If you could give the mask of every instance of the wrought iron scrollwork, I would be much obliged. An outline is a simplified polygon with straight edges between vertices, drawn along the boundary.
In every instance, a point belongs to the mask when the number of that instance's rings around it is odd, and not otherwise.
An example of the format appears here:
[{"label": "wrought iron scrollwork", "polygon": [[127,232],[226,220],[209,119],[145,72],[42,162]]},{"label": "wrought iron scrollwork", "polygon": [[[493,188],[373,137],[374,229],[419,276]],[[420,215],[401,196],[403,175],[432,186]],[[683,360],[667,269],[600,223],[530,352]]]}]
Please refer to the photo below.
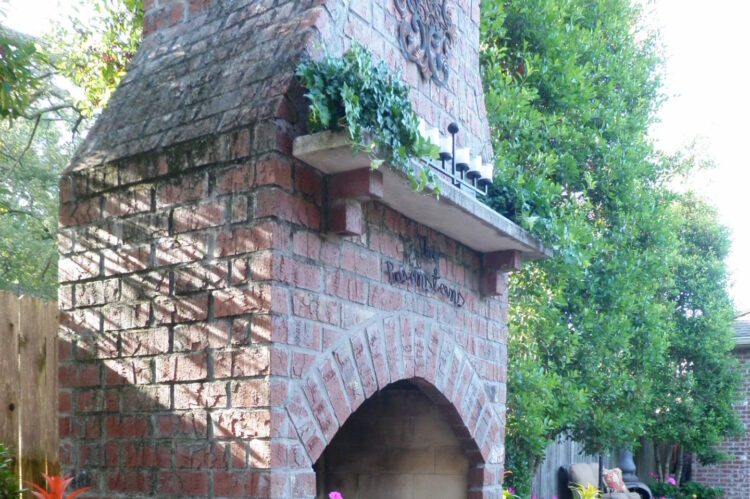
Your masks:
[{"label": "wrought iron scrollwork", "polygon": [[451,13],[447,8],[447,0],[394,0],[396,8],[402,18],[399,28],[399,41],[402,52],[407,59],[417,64],[423,78],[434,81],[437,85],[444,86],[449,76],[448,57],[454,45],[456,36],[456,29]]}]

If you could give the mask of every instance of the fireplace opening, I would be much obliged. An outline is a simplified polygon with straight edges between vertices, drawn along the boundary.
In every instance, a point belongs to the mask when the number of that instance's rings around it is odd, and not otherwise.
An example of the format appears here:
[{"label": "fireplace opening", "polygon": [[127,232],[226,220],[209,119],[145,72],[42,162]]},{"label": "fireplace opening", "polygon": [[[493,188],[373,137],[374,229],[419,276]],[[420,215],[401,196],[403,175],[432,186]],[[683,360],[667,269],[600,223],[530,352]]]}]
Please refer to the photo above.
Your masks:
[{"label": "fireplace opening", "polygon": [[345,499],[374,498],[422,499],[459,498],[466,497],[469,460],[439,407],[414,384],[408,381],[399,381],[376,393],[354,412],[334,437],[315,464],[317,497],[327,499],[330,491],[340,491]]}]

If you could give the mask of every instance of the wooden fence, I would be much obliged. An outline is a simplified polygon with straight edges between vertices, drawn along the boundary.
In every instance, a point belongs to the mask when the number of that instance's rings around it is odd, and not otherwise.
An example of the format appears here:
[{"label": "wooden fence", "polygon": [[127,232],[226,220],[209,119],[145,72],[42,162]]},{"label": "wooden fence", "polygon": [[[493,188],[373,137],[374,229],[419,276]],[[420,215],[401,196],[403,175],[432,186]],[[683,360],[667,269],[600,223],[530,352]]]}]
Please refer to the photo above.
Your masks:
[{"label": "wooden fence", "polygon": [[56,304],[36,298],[0,292],[0,439],[11,451],[16,458],[17,470],[20,479],[42,483],[41,473],[58,473],[57,372],[57,346],[58,312]]}]

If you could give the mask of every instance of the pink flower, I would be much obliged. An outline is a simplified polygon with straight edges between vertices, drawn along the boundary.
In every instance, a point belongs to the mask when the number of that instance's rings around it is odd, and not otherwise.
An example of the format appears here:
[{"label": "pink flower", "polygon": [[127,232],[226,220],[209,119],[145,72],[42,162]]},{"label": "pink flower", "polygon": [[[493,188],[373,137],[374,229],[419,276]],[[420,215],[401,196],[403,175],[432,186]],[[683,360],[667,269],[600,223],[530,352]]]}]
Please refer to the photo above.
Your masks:
[{"label": "pink flower", "polygon": [[509,486],[508,491],[512,496],[513,494],[514,496],[515,492],[514,488],[510,487]]},{"label": "pink flower", "polygon": [[675,486],[677,486],[676,480],[672,477],[667,475],[667,482],[672,485]]},{"label": "pink flower", "polygon": [[536,495],[534,494],[532,494],[531,499],[536,499]]},{"label": "pink flower", "polygon": [[343,497],[341,493],[337,491],[333,491],[329,493],[329,499],[343,499]]}]

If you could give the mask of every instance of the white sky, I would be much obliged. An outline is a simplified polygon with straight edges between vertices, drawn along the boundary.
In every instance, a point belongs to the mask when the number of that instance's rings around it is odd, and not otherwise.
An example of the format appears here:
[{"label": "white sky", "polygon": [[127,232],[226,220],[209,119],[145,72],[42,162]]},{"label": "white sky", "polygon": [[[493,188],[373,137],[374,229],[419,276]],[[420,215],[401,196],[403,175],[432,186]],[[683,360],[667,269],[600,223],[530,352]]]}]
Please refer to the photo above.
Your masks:
[{"label": "white sky", "polygon": [[729,264],[734,283],[732,292],[737,310],[750,310],[750,260],[745,259],[750,255],[750,166],[745,149],[750,142],[747,124],[750,114],[748,51],[750,47],[750,32],[747,25],[750,18],[750,2],[743,0],[655,0],[648,16],[660,30],[667,57],[665,92],[669,98],[660,111],[661,122],[653,128],[652,134],[660,148],[668,152],[675,151],[697,137],[707,156],[715,160],[716,168],[697,176],[691,183],[692,188],[706,197],[717,207],[722,222],[732,230],[733,243]]},{"label": "white sky", "polygon": [[53,11],[58,9],[57,1],[51,0],[0,0],[0,11],[4,12],[7,16],[6,20],[9,27],[15,30],[34,35],[38,35],[44,32],[49,25],[53,15]]},{"label": "white sky", "polygon": [[[659,28],[666,53],[665,92],[669,98],[660,111],[660,123],[651,130],[659,148],[672,153],[698,137],[707,156],[715,159],[716,168],[697,177],[691,183],[692,187],[709,199],[718,209],[722,222],[732,229],[733,245],[729,262],[734,284],[732,292],[738,310],[750,310],[750,261],[744,258],[750,255],[750,228],[746,222],[750,215],[750,176],[745,148],[750,141],[745,123],[750,117],[750,98],[747,90],[750,72],[747,61],[750,47],[750,31],[747,26],[750,15],[750,2],[743,0],[653,0],[647,8],[648,20]],[[72,11],[73,0],[0,0],[0,6],[8,15],[7,21],[10,27],[27,33],[40,34],[50,25],[51,20],[66,18]]]}]

